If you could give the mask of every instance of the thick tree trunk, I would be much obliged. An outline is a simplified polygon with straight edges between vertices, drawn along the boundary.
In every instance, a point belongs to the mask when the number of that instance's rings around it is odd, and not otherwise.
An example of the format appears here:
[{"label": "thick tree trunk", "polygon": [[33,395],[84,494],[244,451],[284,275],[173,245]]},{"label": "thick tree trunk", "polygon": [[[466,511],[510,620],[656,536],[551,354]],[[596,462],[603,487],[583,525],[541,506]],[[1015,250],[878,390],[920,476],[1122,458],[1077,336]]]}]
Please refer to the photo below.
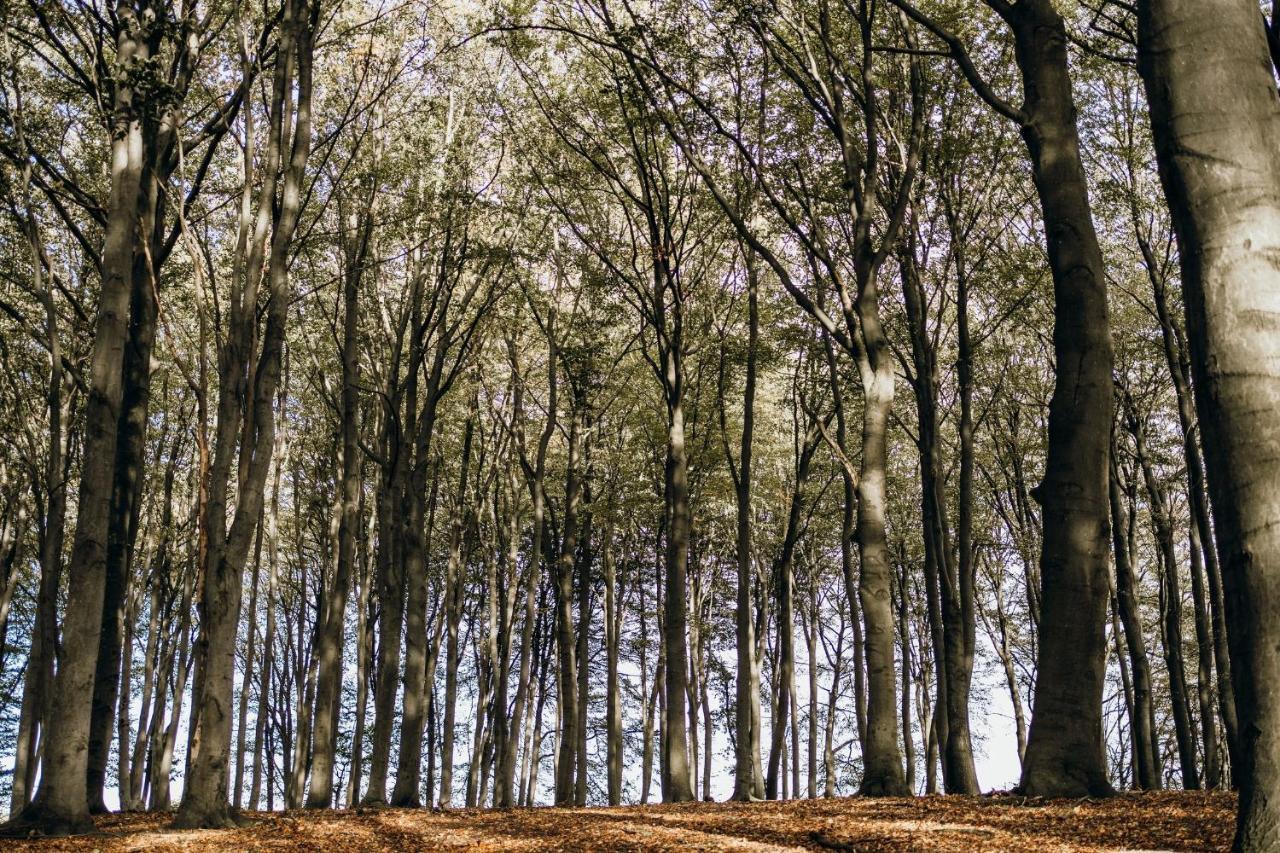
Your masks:
[{"label": "thick tree trunk", "polygon": [[[434,428],[438,383],[429,381],[427,405],[416,425],[423,439],[415,451],[416,459],[405,500],[409,508],[401,530],[405,597],[405,643],[401,726],[396,776],[390,804],[399,807],[417,807],[422,804],[420,791],[423,730],[429,693],[434,687],[428,678],[431,638],[428,633],[428,573],[426,559],[425,537],[429,535],[436,506],[439,476],[429,476],[431,437]],[[446,579],[440,605],[443,614],[452,589]],[[455,513],[462,499],[460,495],[455,501]]]},{"label": "thick tree trunk", "polygon": [[[878,354],[860,365],[865,398],[863,415],[861,468],[857,484],[858,497],[856,534],[861,560],[859,597],[866,629],[865,642],[868,673],[868,706],[863,778],[859,793],[872,796],[904,796],[910,794],[903,775],[903,759],[898,740],[895,661],[894,616],[890,591],[892,578],[886,536],[887,496],[886,472],[888,451],[887,430],[893,401],[894,367],[878,323],[878,311],[870,307],[863,318],[864,335],[870,339],[867,346]],[[869,294],[874,306],[874,289]],[[875,313],[875,323],[868,322]]]},{"label": "thick tree trunk", "polygon": [[1035,699],[1020,789],[1032,796],[1099,796],[1113,793],[1107,775],[1102,722],[1102,700],[1106,653],[1108,521],[1107,483],[1112,402],[1112,354],[1103,260],[1093,222],[1086,178],[1081,160],[1063,20],[1049,0],[1022,0],[1002,12],[1014,33],[1016,58],[1025,85],[1022,134],[1032,160],[1034,182],[1040,199],[1054,288],[1055,310],[1054,336],[1055,386],[1049,409],[1048,448],[1043,481],[1034,492],[1043,509],[1043,539],[1040,565],[1042,592]]},{"label": "thick tree trunk", "polygon": [[[48,835],[91,831],[86,786],[92,701],[106,582],[107,548],[119,424],[123,397],[123,372],[144,151],[143,117],[132,86],[118,85],[113,106],[110,167],[111,187],[101,269],[102,281],[90,369],[76,527],[68,569],[69,589],[63,627],[63,656],[52,684],[52,703],[43,744],[40,791],[4,828],[23,835],[33,829]],[[121,69],[149,61],[149,51],[131,7],[122,7],[115,63]]]},{"label": "thick tree trunk", "polygon": [[374,722],[371,740],[370,767],[367,786],[362,802],[368,805],[386,804],[386,790],[397,689],[399,679],[402,629],[405,607],[405,579],[401,561],[402,544],[395,528],[400,524],[401,502],[408,465],[401,457],[409,451],[404,442],[396,441],[390,470],[384,470],[378,499],[379,533],[376,572],[377,597],[379,602],[378,629],[378,656],[374,689]]},{"label": "thick tree trunk", "polygon": [[1280,249],[1280,168],[1274,142],[1280,135],[1280,113],[1270,56],[1257,5],[1246,0],[1217,3],[1211,16],[1191,0],[1141,0],[1139,7],[1139,68],[1146,86],[1159,167],[1179,243],[1182,277],[1204,449],[1227,606],[1232,672],[1241,740],[1240,763],[1234,770],[1241,791],[1236,850],[1270,850],[1280,846],[1280,741],[1272,735],[1280,728],[1280,626],[1274,617],[1280,602],[1280,511],[1276,485],[1280,478],[1280,420],[1275,413],[1280,387],[1276,366],[1280,361],[1280,277],[1275,258]]}]

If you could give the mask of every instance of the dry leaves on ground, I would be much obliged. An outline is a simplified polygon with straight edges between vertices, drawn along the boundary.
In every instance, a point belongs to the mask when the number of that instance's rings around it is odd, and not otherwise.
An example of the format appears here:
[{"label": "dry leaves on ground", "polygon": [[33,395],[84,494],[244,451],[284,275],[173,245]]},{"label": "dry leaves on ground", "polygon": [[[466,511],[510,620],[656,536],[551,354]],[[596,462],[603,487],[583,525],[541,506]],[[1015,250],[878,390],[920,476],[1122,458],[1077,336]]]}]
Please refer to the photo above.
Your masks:
[{"label": "dry leaves on ground", "polygon": [[1235,801],[1230,793],[1169,793],[1125,795],[1102,801],[1026,801],[1015,797],[799,800],[780,803],[698,803],[664,806],[576,809],[457,810],[444,812],[390,809],[353,811],[262,813],[250,828],[222,831],[170,831],[166,814],[111,815],[99,820],[100,834],[81,838],[0,843],[2,847],[32,850],[119,851],[232,850],[320,851],[462,850],[471,851],[633,850],[850,851],[1034,851],[1038,853],[1083,853],[1087,851],[1207,851],[1228,849],[1233,829]]}]

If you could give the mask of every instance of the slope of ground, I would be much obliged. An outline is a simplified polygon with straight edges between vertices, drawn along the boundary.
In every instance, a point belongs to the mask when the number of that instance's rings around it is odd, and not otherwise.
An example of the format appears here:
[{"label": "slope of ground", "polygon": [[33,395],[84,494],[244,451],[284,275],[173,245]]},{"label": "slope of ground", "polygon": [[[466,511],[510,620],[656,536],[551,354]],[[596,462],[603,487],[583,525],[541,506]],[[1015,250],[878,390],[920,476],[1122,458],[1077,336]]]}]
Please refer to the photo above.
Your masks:
[{"label": "slope of ground", "polygon": [[471,851],[626,850],[827,850],[878,853],[882,851],[1033,851],[1037,853],[1158,850],[1205,851],[1228,849],[1232,834],[1235,802],[1231,794],[1163,793],[1122,796],[1103,801],[1026,801],[1014,797],[802,800],[779,803],[697,803],[685,805],[579,809],[460,810],[444,812],[398,809],[260,814],[252,825],[237,831],[169,831],[166,815],[138,814],[104,816],[97,836],[39,841],[0,842],[0,846],[31,850],[158,851],[189,850],[467,850]]}]

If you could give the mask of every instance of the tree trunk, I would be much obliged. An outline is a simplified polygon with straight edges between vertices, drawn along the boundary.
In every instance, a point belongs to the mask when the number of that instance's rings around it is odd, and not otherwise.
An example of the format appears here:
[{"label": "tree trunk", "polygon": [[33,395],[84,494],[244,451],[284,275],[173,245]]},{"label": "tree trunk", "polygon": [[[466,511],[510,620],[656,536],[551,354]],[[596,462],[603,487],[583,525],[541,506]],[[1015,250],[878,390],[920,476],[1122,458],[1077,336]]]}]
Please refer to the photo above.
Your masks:
[{"label": "tree trunk", "polygon": [[[123,363],[123,389],[117,441],[106,558],[106,580],[88,745],[87,794],[90,813],[99,814],[107,811],[103,797],[112,726],[120,690],[123,622],[140,511],[147,424],[150,398],[152,352],[156,336],[157,308],[154,296],[154,272],[146,260],[151,251],[135,252],[131,282],[130,313]],[[144,191],[140,210],[140,239],[149,239],[155,228],[155,212]],[[144,169],[143,185],[148,185],[156,179],[150,167]]]},{"label": "tree trunk", "polygon": [[358,533],[361,451],[358,445],[359,371],[358,333],[359,291],[372,230],[372,192],[360,215],[355,235],[348,235],[344,249],[345,262],[343,295],[344,317],[341,355],[343,387],[341,401],[342,464],[339,482],[341,507],[338,534],[338,555],[324,626],[316,652],[319,662],[317,686],[311,785],[306,804],[308,808],[329,808],[333,803],[333,767],[336,755],[343,666],[343,656],[346,603],[356,560],[356,541]]},{"label": "tree trunk", "polygon": [[1280,728],[1280,628],[1273,617],[1280,603],[1276,578],[1280,571],[1280,505],[1275,496],[1280,467],[1273,449],[1280,439],[1275,403],[1280,395],[1275,366],[1280,356],[1280,330],[1274,306],[1280,299],[1280,278],[1275,261],[1280,223],[1280,173],[1274,145],[1280,123],[1272,66],[1256,3],[1238,0],[1216,4],[1213,15],[1205,15],[1203,5],[1182,0],[1145,0],[1139,3],[1139,68],[1146,86],[1158,162],[1179,243],[1183,285],[1206,464],[1227,605],[1232,675],[1241,740],[1240,761],[1233,774],[1241,787],[1236,850],[1271,850],[1280,845],[1280,742],[1269,735]]},{"label": "tree trunk", "polygon": [[1172,522],[1169,516],[1163,489],[1157,480],[1146,446],[1145,425],[1140,423],[1132,400],[1126,391],[1124,395],[1124,409],[1129,430],[1134,438],[1136,460],[1141,470],[1157,546],[1157,556],[1160,569],[1160,597],[1163,641],[1180,767],[1184,790],[1198,790],[1200,786],[1197,764],[1196,743],[1186,683],[1183,649],[1182,598]]},{"label": "tree trunk", "polygon": [[577,647],[574,635],[573,614],[573,573],[578,531],[578,512],[582,489],[579,475],[580,443],[579,415],[576,410],[570,412],[569,419],[565,496],[562,523],[562,542],[557,563],[555,592],[556,597],[557,694],[559,706],[558,716],[560,725],[557,741],[558,755],[556,763],[555,804],[560,806],[573,805],[575,790],[574,768],[577,750]]},{"label": "tree trunk", "polygon": [[753,574],[752,525],[751,497],[752,493],[755,402],[759,343],[759,276],[753,253],[745,252],[748,294],[748,339],[746,356],[741,439],[737,467],[729,460],[731,473],[734,478],[736,506],[736,586],[735,622],[736,656],[737,661],[734,726],[735,738],[734,800],[746,801],[763,796],[758,723],[759,717],[759,663],[755,653],[756,641],[751,607]]},{"label": "tree trunk", "polygon": [[1161,786],[1161,770],[1153,760],[1155,753],[1155,734],[1151,726],[1153,697],[1151,669],[1144,636],[1137,592],[1137,582],[1127,541],[1127,522],[1116,464],[1113,460],[1109,482],[1109,500],[1115,561],[1117,606],[1122,624],[1132,672],[1134,703],[1131,735],[1136,756],[1135,786],[1144,790],[1159,790]]},{"label": "tree trunk", "polygon": [[[194,724],[189,774],[175,825],[182,828],[234,826],[227,790],[231,727],[230,713],[244,566],[261,509],[275,438],[274,401],[280,375],[285,330],[289,307],[288,256],[304,199],[302,182],[310,151],[312,34],[319,11],[318,4],[289,1],[284,15],[274,87],[270,137],[267,147],[267,181],[260,196],[255,237],[246,263],[244,286],[234,303],[227,342],[220,357],[221,379],[216,446],[206,518],[210,537],[201,602],[200,677],[193,703]],[[251,387],[247,380],[250,345],[256,325],[256,297],[268,227],[272,231],[267,276],[269,297],[266,324]],[[226,499],[232,458],[242,422],[253,441],[241,451],[253,455],[246,468],[230,529],[226,528]],[[286,124],[293,124],[291,151],[284,171],[281,202],[275,206],[276,173],[283,157],[282,140]],[[292,93],[296,84],[296,122],[286,120],[286,90]]]},{"label": "tree trunk", "polygon": [[690,512],[688,498],[688,465],[686,452],[683,401],[683,353],[678,352],[678,342],[664,354],[663,360],[667,378],[668,439],[665,472],[665,489],[670,516],[665,557],[666,572],[663,607],[663,634],[666,649],[665,676],[666,703],[663,721],[663,802],[692,801],[686,731],[687,626],[687,564],[690,526]]},{"label": "tree trunk", "polygon": [[903,776],[903,760],[898,741],[894,640],[894,616],[890,593],[891,577],[886,536],[887,494],[886,473],[888,449],[887,430],[893,400],[894,368],[878,320],[878,310],[874,308],[875,296],[874,288],[858,301],[867,303],[862,322],[865,336],[871,339],[867,348],[878,352],[874,360],[867,358],[860,367],[865,397],[862,434],[862,460],[857,486],[858,500],[856,534],[861,560],[859,595],[865,626],[865,641],[868,676],[868,707],[863,779],[859,794],[871,796],[905,796],[911,793]]},{"label": "tree trunk", "polygon": [[1030,796],[1104,796],[1113,793],[1107,775],[1102,722],[1106,645],[1109,428],[1112,420],[1112,357],[1104,265],[1092,218],[1087,182],[1081,160],[1063,20],[1049,0],[1023,0],[1001,12],[1014,32],[1016,57],[1024,85],[1022,134],[1032,160],[1033,178],[1041,204],[1054,287],[1055,311],[1054,339],[1055,387],[1049,410],[1048,447],[1044,478],[1034,493],[1043,509],[1042,522],[1040,642],[1032,718],[1020,790]]},{"label": "tree trunk", "polygon": [[622,630],[624,623],[625,578],[619,583],[615,564],[613,532],[611,526],[604,536],[602,557],[605,580],[605,640],[607,673],[606,696],[606,747],[608,804],[614,806],[621,805],[623,766],[623,724],[619,677],[619,656]]},{"label": "tree trunk", "polygon": [[453,758],[459,652],[458,638],[465,584],[465,560],[462,553],[464,529],[463,509],[467,487],[468,467],[470,462],[475,418],[475,403],[473,399],[464,430],[459,487],[451,526],[450,551],[445,588],[446,654],[445,689],[439,806],[446,809],[452,802]]},{"label": "tree trunk", "polygon": [[[102,258],[102,282],[90,369],[76,527],[68,569],[69,591],[63,626],[63,656],[51,689],[52,703],[44,738],[40,787],[33,801],[17,812],[4,829],[24,835],[30,830],[59,835],[92,831],[86,786],[93,692],[106,583],[106,563],[119,422],[122,411],[124,361],[144,151],[142,106],[133,102],[136,93],[130,84],[117,85],[112,109],[111,186]],[[149,60],[149,47],[131,6],[120,16],[116,63],[121,69]]]},{"label": "tree trunk", "polygon": [[235,809],[242,808],[247,741],[248,712],[250,689],[254,673],[257,630],[257,618],[261,568],[261,552],[265,526],[263,517],[260,513],[255,537],[252,578],[250,584],[250,590],[245,661],[238,705],[237,740],[232,791],[232,804]]},{"label": "tree trunk", "polygon": [[583,438],[584,471],[581,498],[585,509],[578,534],[579,541],[575,560],[578,614],[576,630],[575,679],[577,721],[574,734],[575,768],[574,805],[581,807],[587,805],[588,771],[588,708],[590,687],[589,646],[591,607],[591,575],[594,556],[592,539],[593,533],[590,451],[590,420],[583,423],[588,435]]}]

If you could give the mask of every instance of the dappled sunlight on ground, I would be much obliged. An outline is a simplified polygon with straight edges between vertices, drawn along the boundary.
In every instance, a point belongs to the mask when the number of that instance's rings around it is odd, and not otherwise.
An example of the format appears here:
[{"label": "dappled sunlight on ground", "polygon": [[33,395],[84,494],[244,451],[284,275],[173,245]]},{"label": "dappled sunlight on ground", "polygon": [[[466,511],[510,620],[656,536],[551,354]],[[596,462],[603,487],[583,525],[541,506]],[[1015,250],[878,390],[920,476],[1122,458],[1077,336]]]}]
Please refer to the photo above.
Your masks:
[{"label": "dappled sunlight on ground", "polygon": [[1034,851],[1038,853],[1157,850],[1202,851],[1227,849],[1233,829],[1235,800],[1231,794],[1169,793],[1120,796],[1106,801],[1028,801],[1016,797],[800,800],[783,803],[697,803],[669,806],[572,809],[456,810],[444,812],[394,809],[258,814],[255,825],[234,831],[167,831],[168,815],[113,815],[99,819],[100,835],[87,837],[1,844],[16,849],[121,851],[232,850],[514,850],[720,850],[765,851],[791,850],[882,851]]}]

